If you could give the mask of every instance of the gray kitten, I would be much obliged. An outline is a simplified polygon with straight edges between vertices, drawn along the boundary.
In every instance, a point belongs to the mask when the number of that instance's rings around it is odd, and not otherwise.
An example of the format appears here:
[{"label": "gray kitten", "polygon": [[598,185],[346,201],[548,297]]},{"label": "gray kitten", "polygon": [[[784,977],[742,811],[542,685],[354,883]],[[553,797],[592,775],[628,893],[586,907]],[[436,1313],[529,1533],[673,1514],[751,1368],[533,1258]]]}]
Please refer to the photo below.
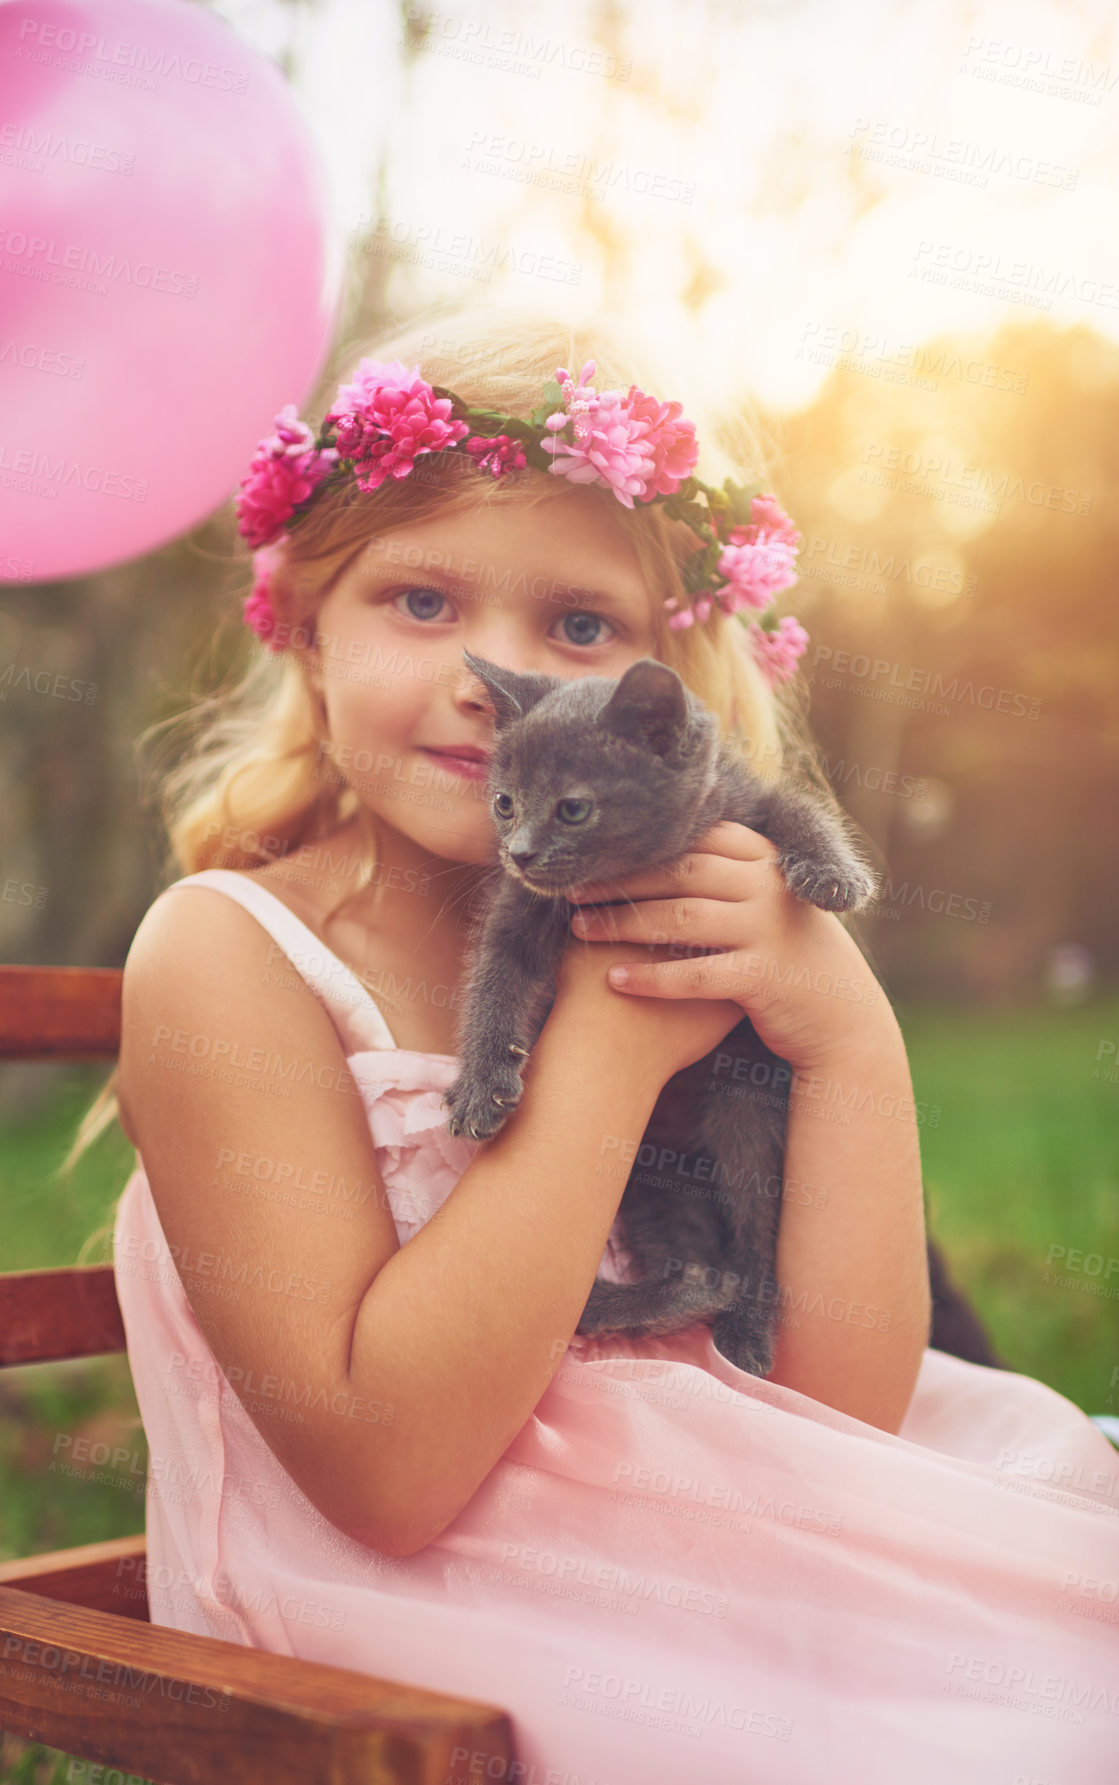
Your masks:
[{"label": "gray kitten", "polygon": [[[733,819],[776,843],[779,868],[791,893],[828,911],[856,910],[875,894],[878,883],[820,797],[797,787],[764,785],[722,740],[716,717],[666,664],[645,656],[616,680],[593,674],[574,679],[510,671],[464,650],[464,659],[489,691],[496,713],[494,748],[486,785],[503,873],[488,903],[467,965],[458,1076],[444,1094],[452,1134],[484,1139],[497,1134],[520,1099],[523,1064],[554,1003],[558,966],[570,936],[569,888],[675,862],[716,822]],[[620,1285],[595,1280],[577,1331],[667,1334],[709,1318],[718,1349],[742,1370],[764,1376],[772,1366],[778,1304],[776,1249],[791,1068],[761,1042],[747,1016],[710,1053],[667,1081],[636,1154],[618,1210],[620,1229],[641,1281]],[[644,1169],[652,1153],[659,1169]]]}]

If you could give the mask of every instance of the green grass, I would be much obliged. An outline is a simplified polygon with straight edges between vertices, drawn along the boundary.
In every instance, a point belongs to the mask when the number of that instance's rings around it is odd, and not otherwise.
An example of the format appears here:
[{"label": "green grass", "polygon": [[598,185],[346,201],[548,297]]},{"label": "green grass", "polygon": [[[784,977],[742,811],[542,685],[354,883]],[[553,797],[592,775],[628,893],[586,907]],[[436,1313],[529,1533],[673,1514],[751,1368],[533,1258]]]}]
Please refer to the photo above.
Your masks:
[{"label": "green grass", "polygon": [[[930,1106],[920,1131],[929,1226],[1010,1367],[1044,1381],[1090,1413],[1119,1412],[1119,1086],[1096,1061],[1101,1042],[1119,1041],[1119,997],[1107,997],[1071,1010],[993,1012],[898,1008],[918,1101]],[[124,1357],[0,1372],[0,1503],[5,1507],[0,1559],[142,1531],[146,1446]],[[76,1068],[59,1077],[50,1103],[33,1118],[0,1126],[0,1257],[6,1270],[109,1260],[109,1237],[89,1243],[110,1217],[134,1158],[118,1128],[101,1138],[69,1181],[49,1181],[106,1069]],[[15,1744],[0,1745],[1,1785],[45,1785],[86,1775],[54,1751]],[[70,1438],[89,1436],[127,1451],[127,1463],[71,1474],[64,1469]],[[1089,1268],[1049,1263],[1055,1247],[1085,1253]],[[1112,1297],[1092,1293],[1093,1285],[1114,1290]]]},{"label": "green grass", "polygon": [[[1042,1380],[1090,1413],[1119,1413],[1119,1303],[1119,1083],[1107,1079],[1108,1062],[1096,1063],[1101,1044],[1119,1040],[1119,999],[1112,995],[1074,1009],[1001,1013],[898,1009],[918,1100],[940,1106],[940,1123],[922,1122],[920,1136],[929,1230],[943,1247],[954,1275],[975,1303],[998,1349],[1013,1369]],[[1063,1263],[1078,1251],[1086,1255],[1071,1270]]]},{"label": "green grass", "polygon": [[[5,1510],[0,1533],[0,1560],[143,1531],[147,1450],[126,1360],[122,1355],[0,1370],[0,1502]],[[0,1125],[0,1257],[5,1271],[111,1261],[111,1232],[102,1233],[132,1167],[133,1153],[118,1126],[100,1138],[70,1178],[53,1183],[50,1176],[67,1150],[79,1119],[109,1069],[77,1066],[57,1074],[51,1098],[34,1116]],[[67,1457],[81,1436],[128,1452],[114,1467],[77,1468]]]},{"label": "green grass", "polygon": [[26,1743],[14,1736],[0,1733],[0,1785],[152,1785],[140,1776],[123,1770],[83,1760],[39,1743]]}]

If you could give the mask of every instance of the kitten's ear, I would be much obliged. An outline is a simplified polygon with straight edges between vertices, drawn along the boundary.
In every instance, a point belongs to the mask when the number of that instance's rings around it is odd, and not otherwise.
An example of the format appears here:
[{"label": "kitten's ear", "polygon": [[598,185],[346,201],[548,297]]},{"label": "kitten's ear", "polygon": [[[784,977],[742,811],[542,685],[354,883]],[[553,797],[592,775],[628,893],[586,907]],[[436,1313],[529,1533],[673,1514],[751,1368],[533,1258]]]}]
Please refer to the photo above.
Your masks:
[{"label": "kitten's ear", "polygon": [[688,728],[688,708],[684,683],[674,670],[654,658],[645,657],[632,664],[621,677],[617,687],[598,717],[599,726],[663,757],[675,746]]},{"label": "kitten's ear", "polygon": [[525,715],[534,705],[557,685],[561,679],[536,672],[516,672],[493,663],[464,648],[462,655],[469,668],[485,685],[494,705],[497,730]]}]

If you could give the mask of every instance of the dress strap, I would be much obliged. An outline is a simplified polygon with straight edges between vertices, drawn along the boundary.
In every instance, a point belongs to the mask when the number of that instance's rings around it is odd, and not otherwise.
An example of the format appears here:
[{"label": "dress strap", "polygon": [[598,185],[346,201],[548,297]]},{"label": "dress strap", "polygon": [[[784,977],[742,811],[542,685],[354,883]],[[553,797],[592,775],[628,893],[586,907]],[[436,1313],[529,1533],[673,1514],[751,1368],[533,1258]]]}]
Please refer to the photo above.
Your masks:
[{"label": "dress strap", "polygon": [[328,1009],[348,1053],[374,1049],[395,1049],[396,1042],[376,1001],[355,975],[283,901],[258,881],[231,869],[204,869],[170,884],[165,893],[196,885],[224,892],[246,908],[271,936],[286,958]]}]

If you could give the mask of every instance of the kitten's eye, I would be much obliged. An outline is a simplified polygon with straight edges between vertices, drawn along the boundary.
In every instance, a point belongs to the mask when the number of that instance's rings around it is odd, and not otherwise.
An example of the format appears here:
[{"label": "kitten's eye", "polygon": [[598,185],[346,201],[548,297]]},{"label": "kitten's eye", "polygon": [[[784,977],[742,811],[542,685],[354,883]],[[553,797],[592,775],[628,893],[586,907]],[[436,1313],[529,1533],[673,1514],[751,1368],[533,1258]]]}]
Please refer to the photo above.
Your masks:
[{"label": "kitten's eye", "polygon": [[512,817],[514,810],[514,801],[511,795],[500,791],[493,799],[493,810],[498,817],[505,818]]},{"label": "kitten's eye", "polygon": [[558,802],[555,811],[564,823],[571,824],[580,824],[586,821],[593,807],[593,802],[587,798],[568,797]]}]

